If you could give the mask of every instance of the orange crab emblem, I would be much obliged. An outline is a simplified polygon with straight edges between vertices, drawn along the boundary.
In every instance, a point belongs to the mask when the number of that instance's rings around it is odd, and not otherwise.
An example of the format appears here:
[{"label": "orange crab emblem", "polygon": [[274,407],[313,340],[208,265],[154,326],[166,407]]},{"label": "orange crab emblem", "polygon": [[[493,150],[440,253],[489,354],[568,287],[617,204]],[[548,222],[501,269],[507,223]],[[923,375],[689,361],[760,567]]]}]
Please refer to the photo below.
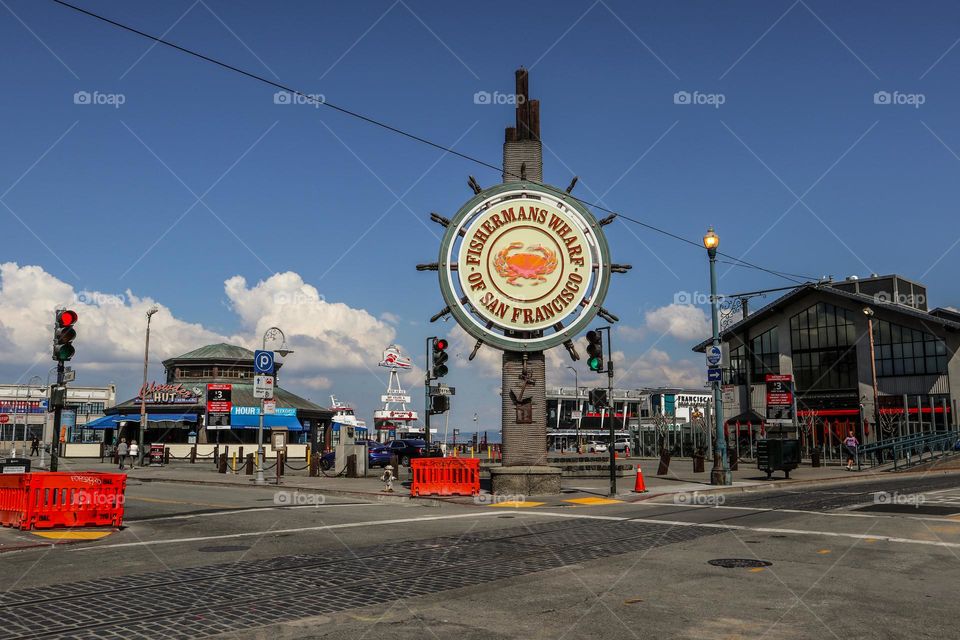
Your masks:
[{"label": "orange crab emblem", "polygon": [[497,254],[494,262],[494,266],[498,274],[510,284],[516,286],[523,286],[515,281],[521,278],[535,281],[534,286],[542,282],[547,282],[545,276],[550,274],[557,268],[558,264],[556,253],[539,244],[526,247],[525,252],[514,253],[525,245],[521,242],[513,242]]}]

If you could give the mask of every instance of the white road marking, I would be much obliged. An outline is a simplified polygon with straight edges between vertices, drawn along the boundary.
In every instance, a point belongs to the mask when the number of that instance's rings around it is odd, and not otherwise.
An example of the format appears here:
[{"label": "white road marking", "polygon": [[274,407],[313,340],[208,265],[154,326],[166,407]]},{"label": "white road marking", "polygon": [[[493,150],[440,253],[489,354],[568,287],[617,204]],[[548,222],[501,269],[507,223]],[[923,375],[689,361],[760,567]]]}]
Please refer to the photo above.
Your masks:
[{"label": "white road marking", "polygon": [[311,505],[279,506],[274,507],[244,508],[203,513],[164,516],[134,520],[124,520],[124,524],[147,523],[147,524],[158,521],[188,519],[206,517],[252,513],[267,511],[302,509],[312,509],[338,507],[353,507],[386,506],[381,503],[346,503],[342,504],[334,503],[323,503],[325,504]]},{"label": "white road marking", "polygon": [[[91,551],[116,548],[149,546],[167,544],[177,544],[258,536],[354,528],[433,521],[468,518],[500,516],[502,512],[493,511],[487,512],[478,511],[473,513],[439,516],[432,516],[372,521],[286,529],[275,529],[271,530],[230,534],[173,539],[166,539],[102,545],[73,549],[73,551]],[[526,511],[525,515],[534,515]]]},{"label": "white road marking", "polygon": [[725,509],[730,510],[753,511],[760,513],[772,512],[789,513],[835,517],[876,518],[903,518],[915,520],[925,520],[956,523],[958,521],[944,517],[922,516],[910,516],[906,514],[853,513],[849,512],[828,512],[808,510],[738,506],[728,505],[712,505],[682,504],[647,502],[635,502],[631,505],[668,507],[672,506],[695,509]]},{"label": "white road marking", "polygon": [[695,522],[608,516],[587,515],[568,513],[560,513],[543,511],[527,512],[531,515],[550,516],[562,518],[574,518],[617,521],[628,521],[649,524],[656,524],[680,527],[701,527],[728,530],[744,531],[764,533],[820,536],[865,540],[869,540],[950,548],[960,548],[960,543],[924,540],[878,535],[846,533],[837,532],[748,526],[714,523],[701,523]]}]

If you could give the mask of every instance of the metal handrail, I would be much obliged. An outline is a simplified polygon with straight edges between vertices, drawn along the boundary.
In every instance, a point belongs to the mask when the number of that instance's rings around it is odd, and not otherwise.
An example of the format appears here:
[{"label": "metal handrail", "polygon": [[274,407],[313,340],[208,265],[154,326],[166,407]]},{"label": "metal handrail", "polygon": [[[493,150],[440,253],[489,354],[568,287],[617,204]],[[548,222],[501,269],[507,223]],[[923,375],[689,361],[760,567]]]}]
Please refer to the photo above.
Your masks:
[{"label": "metal handrail", "polygon": [[921,462],[923,453],[929,451],[932,459],[934,450],[938,450],[942,453],[953,446],[960,437],[960,432],[953,430],[947,430],[902,436],[857,448],[857,463],[858,469],[862,468],[863,460],[867,459],[872,467],[878,464],[883,464],[882,460],[884,453],[890,452],[893,458],[894,470],[897,470],[900,458],[904,458],[908,467],[912,463],[913,454],[917,453]]}]

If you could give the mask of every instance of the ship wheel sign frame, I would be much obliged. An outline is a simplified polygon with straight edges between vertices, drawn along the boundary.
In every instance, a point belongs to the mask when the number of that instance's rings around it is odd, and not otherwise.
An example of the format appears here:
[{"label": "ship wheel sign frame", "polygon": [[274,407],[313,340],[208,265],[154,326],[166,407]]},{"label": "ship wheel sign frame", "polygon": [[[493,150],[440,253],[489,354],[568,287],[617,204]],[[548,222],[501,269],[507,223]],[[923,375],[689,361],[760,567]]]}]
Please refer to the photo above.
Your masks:
[{"label": "ship wheel sign frame", "polygon": [[442,295],[447,307],[433,317],[432,322],[450,313],[477,344],[470,356],[472,360],[482,343],[513,352],[542,351],[564,343],[574,360],[578,359],[572,340],[598,315],[612,322],[618,319],[601,307],[613,273],[630,267],[611,264],[609,246],[601,227],[614,219],[614,215],[599,222],[578,200],[566,194],[535,183],[522,181],[498,185],[482,191],[475,186],[475,196],[460,208],[451,221],[433,213],[432,219],[446,227],[437,264],[417,265],[419,270],[437,270]]}]

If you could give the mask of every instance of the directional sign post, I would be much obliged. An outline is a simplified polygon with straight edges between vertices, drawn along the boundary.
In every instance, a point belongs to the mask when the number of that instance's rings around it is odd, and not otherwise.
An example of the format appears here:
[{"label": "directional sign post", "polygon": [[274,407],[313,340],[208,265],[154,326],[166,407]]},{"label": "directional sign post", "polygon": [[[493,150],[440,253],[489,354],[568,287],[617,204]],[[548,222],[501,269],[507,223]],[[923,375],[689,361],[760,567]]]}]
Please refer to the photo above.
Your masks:
[{"label": "directional sign post", "polygon": [[260,374],[264,374],[270,376],[274,375],[274,352],[266,350],[256,350],[254,357],[254,365],[255,373]]},{"label": "directional sign post", "polygon": [[272,399],[274,396],[274,377],[271,375],[256,375],[254,378],[254,384],[253,397],[261,399]]},{"label": "directional sign post", "polygon": [[714,367],[710,367],[707,371],[707,382],[718,382],[722,380],[722,369]]}]

